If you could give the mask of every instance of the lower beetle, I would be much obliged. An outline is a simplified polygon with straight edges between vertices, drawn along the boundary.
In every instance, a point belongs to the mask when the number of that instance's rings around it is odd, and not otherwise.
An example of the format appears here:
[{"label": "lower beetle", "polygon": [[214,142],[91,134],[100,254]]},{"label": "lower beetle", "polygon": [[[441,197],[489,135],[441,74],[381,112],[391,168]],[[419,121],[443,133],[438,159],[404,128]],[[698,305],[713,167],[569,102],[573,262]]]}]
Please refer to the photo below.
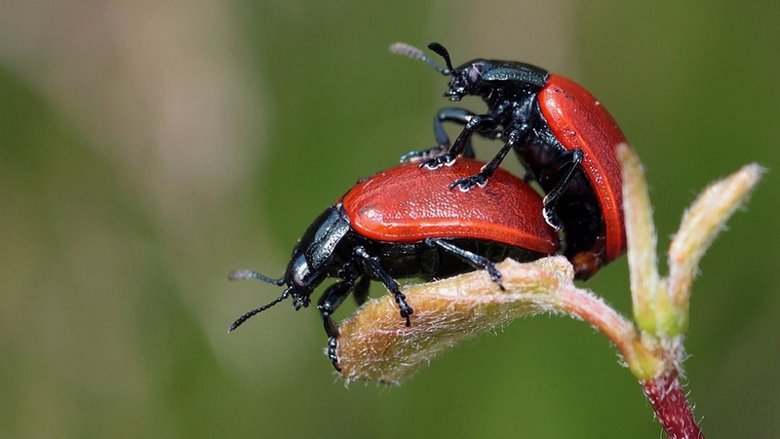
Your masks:
[{"label": "lower beetle", "polygon": [[486,190],[465,192],[447,190],[447,181],[476,173],[485,164],[464,158],[452,166],[435,173],[428,172],[413,164],[399,165],[361,181],[315,220],[294,248],[289,265],[281,278],[274,279],[250,270],[238,270],[231,273],[229,279],[255,279],[286,287],[278,298],[239,317],[228,330],[233,331],[251,317],[291,297],[295,310],[308,306],[314,289],[328,277],[339,279],[327,288],[319,300],[318,307],[328,338],[328,355],[335,368],[339,370],[336,353],[338,329],[331,316],[349,294],[353,293],[359,305],[367,299],[369,280],[380,280],[393,295],[408,326],[413,312],[395,278],[419,277],[427,280],[461,273],[473,269],[485,269],[499,286],[501,275],[493,263],[508,257],[521,261],[533,260],[557,252],[557,234],[543,219],[541,197],[522,180],[503,170],[497,170]]}]

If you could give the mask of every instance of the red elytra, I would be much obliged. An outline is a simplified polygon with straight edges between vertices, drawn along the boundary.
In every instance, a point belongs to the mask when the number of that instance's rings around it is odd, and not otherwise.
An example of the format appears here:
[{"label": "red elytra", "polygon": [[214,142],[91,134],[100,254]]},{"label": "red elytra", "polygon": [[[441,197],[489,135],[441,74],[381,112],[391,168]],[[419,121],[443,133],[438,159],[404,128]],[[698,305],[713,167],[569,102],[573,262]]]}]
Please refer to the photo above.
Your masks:
[{"label": "red elytra", "polygon": [[381,172],[360,182],[344,195],[341,202],[354,230],[361,235],[379,241],[402,243],[420,241],[426,238],[459,238],[488,240],[524,248],[541,253],[552,254],[558,249],[558,237],[542,216],[542,198],[522,180],[501,169],[492,176],[489,184],[482,188],[465,192],[449,189],[449,183],[455,179],[474,174],[480,170],[484,163],[464,158],[433,173],[414,164],[401,165]]},{"label": "red elytra", "polygon": [[555,136],[567,150],[581,149],[584,154],[582,166],[599,200],[605,224],[605,264],[625,253],[626,243],[622,205],[622,181],[621,170],[615,151],[616,146],[626,142],[625,136],[615,121],[595,97],[580,85],[564,77],[557,75],[550,75],[544,87],[537,95],[540,111]]}]

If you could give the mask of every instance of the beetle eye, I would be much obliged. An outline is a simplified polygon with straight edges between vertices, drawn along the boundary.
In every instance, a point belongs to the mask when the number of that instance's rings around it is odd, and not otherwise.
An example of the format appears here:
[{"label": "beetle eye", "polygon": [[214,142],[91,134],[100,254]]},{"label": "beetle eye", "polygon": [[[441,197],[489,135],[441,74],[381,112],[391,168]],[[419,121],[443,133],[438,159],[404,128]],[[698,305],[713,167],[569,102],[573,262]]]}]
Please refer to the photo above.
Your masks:
[{"label": "beetle eye", "polygon": [[481,75],[481,71],[477,65],[472,65],[472,66],[468,71],[468,76],[469,82],[473,83],[477,81]]}]

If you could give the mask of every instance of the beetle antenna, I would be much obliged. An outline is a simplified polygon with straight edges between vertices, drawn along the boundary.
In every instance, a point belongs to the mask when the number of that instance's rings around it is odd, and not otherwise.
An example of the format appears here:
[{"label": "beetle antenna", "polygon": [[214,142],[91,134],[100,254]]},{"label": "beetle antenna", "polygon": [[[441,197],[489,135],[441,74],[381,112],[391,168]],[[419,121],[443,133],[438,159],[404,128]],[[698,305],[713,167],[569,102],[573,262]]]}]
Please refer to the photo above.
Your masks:
[{"label": "beetle antenna", "polygon": [[455,70],[453,67],[450,56],[446,48],[437,42],[431,42],[427,47],[439,55],[444,58],[447,68],[449,72],[454,72]]},{"label": "beetle antenna", "polygon": [[274,279],[259,273],[252,270],[234,270],[228,274],[228,279],[232,281],[237,280],[254,279],[280,286],[285,283],[283,277],[276,279]]},{"label": "beetle antenna", "polygon": [[242,315],[232,323],[228,330],[229,333],[234,331],[236,329],[246,321],[255,315],[268,309],[283,301],[289,296],[291,288],[287,288],[280,296],[269,303],[249,311]]},{"label": "beetle antenna", "polygon": [[444,58],[448,65],[447,69],[440,66],[432,59],[419,49],[402,42],[393,43],[388,49],[393,53],[422,61],[426,63],[440,73],[444,75],[451,75],[453,70],[448,56]]}]

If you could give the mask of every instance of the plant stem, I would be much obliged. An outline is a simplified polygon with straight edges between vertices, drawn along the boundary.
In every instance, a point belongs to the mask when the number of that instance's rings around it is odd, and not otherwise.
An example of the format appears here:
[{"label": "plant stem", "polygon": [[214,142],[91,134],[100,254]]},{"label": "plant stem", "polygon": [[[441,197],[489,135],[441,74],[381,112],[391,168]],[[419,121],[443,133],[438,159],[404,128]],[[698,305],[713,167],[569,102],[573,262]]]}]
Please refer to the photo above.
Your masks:
[{"label": "plant stem", "polygon": [[642,382],[644,393],[651,404],[656,416],[670,439],[705,439],[694,417],[690,406],[680,384],[678,371],[674,368],[650,380]]}]

